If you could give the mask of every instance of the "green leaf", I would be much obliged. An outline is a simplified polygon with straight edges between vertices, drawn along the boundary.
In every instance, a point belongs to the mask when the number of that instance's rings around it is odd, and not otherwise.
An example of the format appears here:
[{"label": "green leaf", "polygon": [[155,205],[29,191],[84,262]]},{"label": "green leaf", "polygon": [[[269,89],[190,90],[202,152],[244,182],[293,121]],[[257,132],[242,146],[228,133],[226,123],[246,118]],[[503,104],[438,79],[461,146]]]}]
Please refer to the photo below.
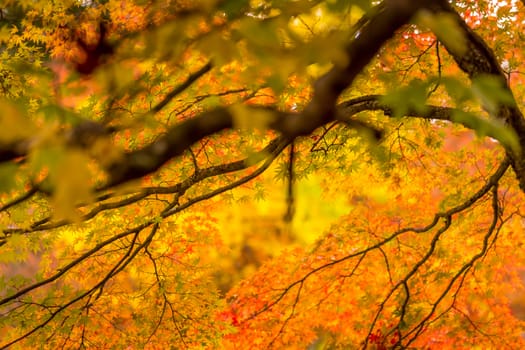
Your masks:
[{"label": "green leaf", "polygon": [[242,130],[263,129],[267,129],[270,124],[275,120],[275,114],[271,111],[258,108],[251,108],[244,105],[238,104],[230,107],[230,111],[232,112],[233,116],[233,121],[234,127],[238,128]]},{"label": "green leaf", "polygon": [[50,173],[51,180],[54,186],[55,190],[53,194],[54,214],[57,219],[65,219],[75,221],[79,218],[75,206],[80,203],[88,203],[92,201],[92,195],[90,186],[91,182],[91,173],[88,167],[89,159],[83,152],[75,150],[66,150],[60,154],[58,162],[54,171]]},{"label": "green leaf", "polygon": [[58,120],[74,124],[80,122],[80,117],[78,114],[71,110],[58,105],[52,104],[42,106],[38,109],[38,113],[41,113],[44,117],[46,121],[54,121]]},{"label": "green leaf", "polygon": [[416,79],[411,81],[408,86],[399,89],[389,93],[381,98],[381,102],[391,108],[393,112],[393,117],[402,117],[413,111],[420,113],[425,113],[427,110],[426,102],[427,98],[427,91],[428,83]]},{"label": "green leaf", "polygon": [[220,33],[211,33],[199,41],[198,46],[199,50],[208,55],[214,57],[214,64],[217,66],[221,66],[226,64],[230,62],[235,59],[239,59],[239,51],[237,47],[235,42],[230,39],[226,38]]},{"label": "green leaf", "polygon": [[466,85],[465,83],[458,79],[454,77],[441,77],[439,81],[442,85],[443,84],[449,96],[453,98],[456,104],[460,105],[465,102],[472,99],[473,95],[471,87]]},{"label": "green leaf", "polygon": [[267,47],[272,47],[279,46],[278,27],[279,22],[274,20],[267,20],[262,22],[251,17],[247,17],[240,22],[239,31],[240,34],[251,43],[258,46]]},{"label": "green leaf", "polygon": [[504,82],[498,77],[491,75],[481,75],[473,79],[472,90],[474,96],[478,98],[483,107],[491,114],[496,114],[501,105],[513,106],[515,102],[511,94],[505,86]]},{"label": "green leaf", "polygon": [[506,127],[501,121],[491,118],[487,119],[481,118],[475,114],[459,110],[453,112],[452,116],[452,120],[474,130],[479,137],[488,136],[498,141],[505,146],[513,150],[514,152],[519,153],[520,149],[519,141],[517,136],[513,129]]},{"label": "green leaf", "polygon": [[15,180],[17,169],[17,165],[12,163],[4,163],[0,165],[0,192],[7,192],[14,188],[16,184]]},{"label": "green leaf", "polygon": [[281,93],[286,87],[286,82],[285,77],[281,76],[280,74],[274,73],[267,78],[266,81],[268,85],[277,95]]},{"label": "green leaf", "polygon": [[30,168],[34,173],[38,173],[43,170],[54,171],[57,165],[62,152],[60,147],[56,146],[52,146],[50,147],[44,147],[36,148],[31,152],[29,157],[30,161]]},{"label": "green leaf", "polygon": [[[13,249],[4,249],[0,255],[0,263],[5,264],[9,263],[18,262],[19,260],[20,253],[16,251]],[[9,241],[10,243],[11,239],[10,237]]]},{"label": "green leaf", "polygon": [[2,126],[0,129],[0,141],[7,142],[17,141],[24,138],[29,137],[34,133],[34,126],[27,117],[27,116],[24,112],[27,108],[27,106],[21,106],[9,100],[1,98],[0,101],[0,122]]},{"label": "green leaf", "polygon": [[467,48],[467,41],[463,31],[455,17],[451,14],[445,13],[439,13],[435,14],[425,10],[420,12],[416,18],[416,22],[429,28],[447,48],[450,51],[452,51],[457,54],[464,54]]}]

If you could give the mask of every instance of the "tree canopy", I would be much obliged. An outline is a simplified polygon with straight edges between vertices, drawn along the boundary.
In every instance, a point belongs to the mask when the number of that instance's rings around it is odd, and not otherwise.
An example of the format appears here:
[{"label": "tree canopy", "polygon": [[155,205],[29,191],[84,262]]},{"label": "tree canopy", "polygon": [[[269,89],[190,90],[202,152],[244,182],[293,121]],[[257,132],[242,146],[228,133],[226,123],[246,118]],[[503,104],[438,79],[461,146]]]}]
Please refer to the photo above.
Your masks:
[{"label": "tree canopy", "polygon": [[0,348],[181,349],[401,349],[522,348],[525,344],[524,234],[525,154],[524,82],[525,4],[517,1],[369,0],[51,0],[0,0],[0,311]]}]

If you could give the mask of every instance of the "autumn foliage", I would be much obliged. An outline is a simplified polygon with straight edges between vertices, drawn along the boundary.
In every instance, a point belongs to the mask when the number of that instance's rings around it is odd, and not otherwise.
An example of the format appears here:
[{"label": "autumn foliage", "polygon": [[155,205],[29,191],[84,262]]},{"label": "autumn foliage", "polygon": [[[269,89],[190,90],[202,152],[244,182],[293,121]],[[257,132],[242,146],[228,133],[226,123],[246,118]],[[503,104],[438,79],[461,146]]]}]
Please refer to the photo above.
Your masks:
[{"label": "autumn foliage", "polygon": [[519,349],[525,347],[525,207],[525,119],[522,113],[525,92],[523,88],[524,4],[518,1],[342,0],[313,1],[243,0],[118,0],[0,1],[0,287],[0,349]]}]

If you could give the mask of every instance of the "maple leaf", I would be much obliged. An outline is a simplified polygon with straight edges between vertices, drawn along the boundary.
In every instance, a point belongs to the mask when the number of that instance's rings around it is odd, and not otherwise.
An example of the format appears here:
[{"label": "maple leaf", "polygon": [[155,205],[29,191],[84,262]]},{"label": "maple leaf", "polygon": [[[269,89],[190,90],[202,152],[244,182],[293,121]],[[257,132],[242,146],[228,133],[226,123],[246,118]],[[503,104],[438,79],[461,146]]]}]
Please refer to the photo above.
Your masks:
[{"label": "maple leaf", "polygon": [[525,121],[523,114],[523,49],[524,13],[517,2],[379,1],[143,1],[95,0],[56,2],[34,1],[5,2],[0,12],[0,218],[0,348],[273,349],[376,348],[523,348],[524,267]]}]

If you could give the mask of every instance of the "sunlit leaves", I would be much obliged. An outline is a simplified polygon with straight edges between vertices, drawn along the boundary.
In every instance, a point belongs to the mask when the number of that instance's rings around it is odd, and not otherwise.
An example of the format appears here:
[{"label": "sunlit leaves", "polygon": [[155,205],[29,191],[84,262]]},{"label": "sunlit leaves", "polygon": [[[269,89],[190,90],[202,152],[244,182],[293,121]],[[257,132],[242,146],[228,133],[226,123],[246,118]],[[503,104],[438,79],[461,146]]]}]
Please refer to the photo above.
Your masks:
[{"label": "sunlit leaves", "polygon": [[[508,276],[525,264],[520,248],[523,243],[523,195],[510,172],[494,176],[507,150],[518,151],[518,136],[499,120],[509,108],[519,107],[522,96],[520,65],[520,20],[511,21],[521,13],[504,4],[492,12],[505,18],[491,18],[491,2],[453,3],[464,18],[500,26],[473,25],[483,38],[490,37],[516,95],[515,101],[501,77],[463,74],[450,55],[468,49],[458,17],[424,12],[392,36],[338,101],[363,97],[347,125],[337,118],[294,140],[294,152],[260,152],[277,133],[268,129],[292,110],[297,118],[314,94],[324,93],[315,82],[333,67],[350,67],[346,46],[358,37],[353,27],[364,15],[371,18],[385,8],[369,1],[214,1],[70,1],[59,2],[25,1],[2,12],[0,86],[4,98],[0,144],[16,143],[25,152],[0,167],[0,258],[1,264],[0,299],[22,290],[0,308],[0,347],[21,335],[20,347],[75,348],[267,348],[345,348],[394,346],[400,340],[413,348],[522,347],[520,324],[510,313],[506,293],[519,291],[520,278]],[[193,139],[202,125],[194,125],[176,138],[193,138],[191,143],[151,172],[119,188],[104,188],[105,170],[149,144],[153,154],[166,145],[153,143],[174,128],[218,109],[233,128]],[[96,44],[99,22],[107,25],[111,54],[89,74],[78,74],[79,40]],[[352,122],[363,121],[383,132],[374,146]],[[83,124],[99,126],[103,134],[87,142],[76,133]],[[295,216],[287,221],[282,219],[293,205]],[[135,165],[144,165],[151,159],[143,156]],[[197,80],[187,79],[199,71]]]}]

